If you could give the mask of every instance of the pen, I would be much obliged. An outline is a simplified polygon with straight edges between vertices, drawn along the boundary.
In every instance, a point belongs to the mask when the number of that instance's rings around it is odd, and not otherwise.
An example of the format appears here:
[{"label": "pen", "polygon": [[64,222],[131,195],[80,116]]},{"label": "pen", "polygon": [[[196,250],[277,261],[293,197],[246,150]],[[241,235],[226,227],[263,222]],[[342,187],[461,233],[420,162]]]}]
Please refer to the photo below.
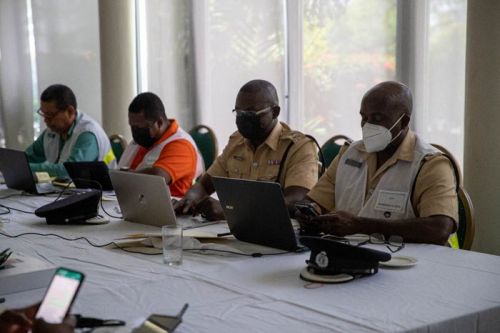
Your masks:
[{"label": "pen", "polygon": [[230,232],[227,232],[223,233],[219,233],[218,232],[217,237],[222,237],[232,235],[232,233]]}]

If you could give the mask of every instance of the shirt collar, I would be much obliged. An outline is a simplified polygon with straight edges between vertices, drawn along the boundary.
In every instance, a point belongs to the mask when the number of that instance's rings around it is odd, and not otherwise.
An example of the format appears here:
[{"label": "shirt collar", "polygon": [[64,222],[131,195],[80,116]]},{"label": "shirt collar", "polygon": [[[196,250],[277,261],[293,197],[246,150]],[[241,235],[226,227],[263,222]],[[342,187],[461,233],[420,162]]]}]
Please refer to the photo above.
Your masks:
[{"label": "shirt collar", "polygon": [[67,132],[66,136],[67,138],[65,139],[67,139],[72,136],[72,135],[77,123],[80,119],[82,115],[77,109],[76,113],[77,112],[75,119]]},{"label": "shirt collar", "polygon": [[283,128],[282,124],[278,121],[277,122],[273,129],[264,142],[267,145],[273,150],[277,150],[279,142]]}]

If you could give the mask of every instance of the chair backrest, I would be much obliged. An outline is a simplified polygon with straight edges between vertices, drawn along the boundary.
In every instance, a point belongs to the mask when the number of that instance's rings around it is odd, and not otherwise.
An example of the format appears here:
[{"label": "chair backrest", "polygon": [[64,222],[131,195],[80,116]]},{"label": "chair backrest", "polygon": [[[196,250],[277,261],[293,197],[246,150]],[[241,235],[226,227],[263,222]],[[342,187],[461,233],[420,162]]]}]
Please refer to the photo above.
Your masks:
[{"label": "chair backrest", "polygon": [[[321,147],[321,151],[325,160],[325,168],[329,168],[328,167],[336,156],[337,156],[344,142],[352,142],[352,139],[344,135],[335,135],[325,142]],[[341,144],[336,142],[341,141]]]},{"label": "chair backrest", "polygon": [[197,125],[190,130],[189,133],[195,142],[202,156],[205,166],[205,170],[207,170],[213,162],[218,155],[218,144],[217,139],[213,130],[209,127],[205,125]]},{"label": "chair backrest", "polygon": [[445,148],[438,144],[431,144],[436,148],[442,152],[450,161],[454,169],[457,182],[458,211],[459,215],[459,223],[457,233],[458,242],[461,249],[470,250],[474,239],[475,231],[475,224],[473,204],[467,192],[463,187],[463,177],[458,162],[450,152]]},{"label": "chair backrest", "polygon": [[472,246],[474,238],[475,232],[475,226],[474,211],[473,207],[472,202],[467,192],[461,186],[458,191],[459,215],[459,226],[457,231],[457,235],[459,243],[460,249],[470,250]]},{"label": "chair backrest", "polygon": [[109,136],[111,147],[115,156],[117,163],[120,159],[127,146],[127,142],[122,135],[118,134],[114,134]]}]

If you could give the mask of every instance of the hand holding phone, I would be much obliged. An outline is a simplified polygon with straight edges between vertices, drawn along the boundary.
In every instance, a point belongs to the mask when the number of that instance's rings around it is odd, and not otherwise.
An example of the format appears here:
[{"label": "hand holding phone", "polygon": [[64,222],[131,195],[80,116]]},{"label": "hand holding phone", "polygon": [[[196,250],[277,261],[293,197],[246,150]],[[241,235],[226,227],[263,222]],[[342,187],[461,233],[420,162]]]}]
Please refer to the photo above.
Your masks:
[{"label": "hand holding phone", "polygon": [[295,202],[295,207],[303,214],[311,217],[318,216],[319,214],[311,203],[305,202],[297,202],[296,204]]},{"label": "hand holding phone", "polygon": [[36,319],[42,318],[46,322],[54,324],[62,323],[69,311],[74,301],[84,279],[84,274],[80,272],[61,267],[57,269],[52,279],[38,310],[35,316]]}]

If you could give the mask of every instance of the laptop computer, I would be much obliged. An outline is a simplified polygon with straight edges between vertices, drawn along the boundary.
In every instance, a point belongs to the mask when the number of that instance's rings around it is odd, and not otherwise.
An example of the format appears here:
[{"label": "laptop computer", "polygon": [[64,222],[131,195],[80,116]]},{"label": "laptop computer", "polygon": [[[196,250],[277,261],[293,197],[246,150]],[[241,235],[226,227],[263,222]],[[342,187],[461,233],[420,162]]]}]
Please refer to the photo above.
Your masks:
[{"label": "laptop computer", "polygon": [[280,184],[273,182],[268,182],[236,179],[217,177],[213,177],[213,182],[230,230],[234,237],[242,241],[257,244],[289,251],[295,251],[302,248],[298,242],[287,209]]},{"label": "laptop computer", "polygon": [[61,191],[49,183],[36,183],[35,177],[30,168],[26,152],[17,150],[5,148],[0,148],[0,170],[2,173],[7,187],[12,189],[21,190],[31,193],[38,194],[46,194]]},{"label": "laptop computer", "polygon": [[76,188],[90,188],[99,189],[105,191],[112,191],[113,188],[107,165],[102,161],[94,161],[92,162],[65,162],[64,165]]},{"label": "laptop computer", "polygon": [[169,189],[163,177],[151,175],[113,170],[109,170],[109,174],[122,214],[124,220],[132,222],[156,226],[171,225],[176,225],[176,220],[175,213],[173,208]]}]

